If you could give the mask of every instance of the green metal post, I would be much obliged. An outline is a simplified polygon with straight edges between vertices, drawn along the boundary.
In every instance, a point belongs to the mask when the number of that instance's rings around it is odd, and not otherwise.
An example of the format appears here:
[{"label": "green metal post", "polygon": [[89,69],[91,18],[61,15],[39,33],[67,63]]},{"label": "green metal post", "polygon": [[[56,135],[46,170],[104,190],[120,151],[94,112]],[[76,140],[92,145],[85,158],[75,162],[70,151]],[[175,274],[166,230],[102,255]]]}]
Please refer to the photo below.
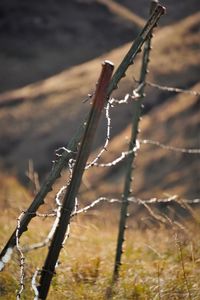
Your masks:
[{"label": "green metal post", "polygon": [[[129,203],[128,199],[130,195],[131,191],[133,164],[135,157],[135,152],[133,151],[128,157],[127,161],[127,165],[125,179],[124,189],[122,197],[122,202],[120,214],[120,218],[118,235],[115,261],[114,266],[113,277],[112,281],[113,283],[118,279],[119,275],[119,270],[121,263],[121,258],[123,251],[123,243],[125,239],[126,222],[128,214],[128,207]],[[136,145],[136,141],[138,133],[139,122],[141,117],[141,113],[142,101],[144,89],[144,84],[142,84],[140,90],[139,89],[140,99],[133,102],[133,108],[132,129],[130,141],[129,146],[129,150],[132,150]],[[152,31],[144,45],[143,57],[140,76],[140,84],[145,83],[149,59],[149,55],[151,47],[151,43]],[[151,1],[150,14],[154,11],[158,5],[158,1]]]}]

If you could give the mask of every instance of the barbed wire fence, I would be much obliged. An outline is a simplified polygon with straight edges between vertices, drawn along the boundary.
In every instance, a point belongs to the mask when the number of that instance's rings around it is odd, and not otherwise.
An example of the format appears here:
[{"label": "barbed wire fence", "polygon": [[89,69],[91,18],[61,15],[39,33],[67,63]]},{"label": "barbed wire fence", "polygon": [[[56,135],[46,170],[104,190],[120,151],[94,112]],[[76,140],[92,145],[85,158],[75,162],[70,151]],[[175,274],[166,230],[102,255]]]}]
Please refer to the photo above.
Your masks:
[{"label": "barbed wire fence", "polygon": [[[74,170],[77,160],[78,144],[80,140],[87,123],[81,128],[69,144],[68,148],[62,147],[57,150],[57,159],[54,163],[53,167],[48,179],[41,188],[30,207],[21,213],[17,220],[17,225],[15,230],[8,242],[2,251],[0,257],[0,270],[3,270],[4,266],[11,258],[12,253],[15,246],[19,254],[20,262],[20,266],[19,287],[17,293],[17,299],[20,299],[24,290],[25,268],[25,256],[26,252],[30,251],[50,245],[55,237],[55,233],[59,226],[62,213],[66,210],[69,215],[69,220],[63,233],[60,249],[64,246],[69,236],[70,230],[70,220],[75,216],[87,212],[103,202],[111,204],[118,203],[121,205],[121,219],[119,223],[119,231],[113,275],[113,283],[118,279],[119,273],[119,268],[121,264],[122,246],[125,239],[124,234],[126,227],[126,219],[128,215],[128,205],[131,203],[145,207],[150,215],[156,220],[165,224],[173,222],[168,216],[164,215],[161,216],[155,213],[150,206],[151,204],[175,202],[184,207],[188,207],[188,205],[200,203],[200,199],[180,199],[179,195],[174,195],[164,198],[160,198],[142,199],[132,196],[131,188],[133,167],[132,167],[135,156],[142,144],[149,144],[171,151],[192,155],[200,155],[200,149],[196,148],[186,148],[167,145],[157,141],[145,139],[138,139],[137,135],[141,113],[142,99],[144,95],[144,89],[146,85],[162,90],[175,93],[186,93],[195,96],[200,96],[200,92],[198,91],[163,86],[146,81],[147,70],[151,45],[152,31],[161,15],[164,13],[163,7],[158,4],[157,1],[153,1],[152,13],[147,23],[139,37],[133,44],[131,51],[126,56],[112,78],[109,85],[107,95],[108,100],[105,106],[106,126],[106,136],[104,144],[102,148],[92,161],[88,162],[84,167],[83,171],[93,167],[108,168],[115,166],[124,160],[128,159],[126,173],[126,180],[122,199],[103,197],[99,197],[83,208],[78,209],[78,201],[77,196],[74,196],[74,201],[71,205],[71,209],[67,208],[63,208],[63,200],[68,190],[73,178]],[[130,101],[133,105],[133,115],[132,134],[128,151],[121,152],[119,156],[110,162],[104,163],[98,163],[99,160],[107,149],[111,138],[111,123],[110,110],[117,105],[128,104]],[[113,91],[124,75],[126,70],[132,63],[136,55],[144,44],[143,62],[141,72],[141,77],[139,81],[135,80],[138,84],[131,94],[126,94],[123,99],[115,99],[110,96]],[[22,247],[20,244],[20,237],[27,228],[33,217],[50,218],[54,218],[54,221],[45,239],[38,243]],[[51,190],[54,183],[60,175],[61,171],[66,164],[68,165],[69,177],[65,186],[61,187],[55,198],[55,208],[45,213],[39,213],[38,208],[44,203],[44,199]],[[45,266],[41,269],[38,267],[32,277],[31,286],[34,293],[34,299],[46,299],[48,289],[42,285],[41,275],[50,277],[49,284],[58,265],[58,256],[55,260],[55,266],[47,270]],[[183,225],[176,221],[172,223],[184,230]],[[51,249],[49,253],[55,255],[55,251]],[[89,99],[93,97],[94,93],[88,96]],[[40,283],[37,282],[40,276]]]}]

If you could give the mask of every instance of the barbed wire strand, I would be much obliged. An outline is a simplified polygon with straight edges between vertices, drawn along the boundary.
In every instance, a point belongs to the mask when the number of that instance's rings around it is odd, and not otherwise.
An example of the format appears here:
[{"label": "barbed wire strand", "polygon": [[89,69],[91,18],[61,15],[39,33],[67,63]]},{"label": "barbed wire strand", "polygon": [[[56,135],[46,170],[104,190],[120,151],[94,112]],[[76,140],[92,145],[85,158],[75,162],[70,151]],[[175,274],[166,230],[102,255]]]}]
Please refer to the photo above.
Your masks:
[{"label": "barbed wire strand", "polygon": [[[137,88],[132,91],[132,95],[128,94],[125,95],[123,99],[118,100],[114,98],[109,99],[107,104],[105,108],[106,114],[107,126],[106,139],[104,145],[96,157],[92,161],[87,164],[85,168],[86,170],[95,165],[96,166],[98,166],[97,162],[105,151],[107,151],[107,148],[110,140],[111,132],[111,127],[110,108],[115,106],[113,105],[116,104],[122,104],[126,103],[127,104],[129,99],[134,100],[136,100],[141,97],[139,93],[140,90],[144,83],[140,83]],[[122,159],[124,158],[124,154],[122,152]],[[100,166],[104,167],[103,164]]]},{"label": "barbed wire strand", "polygon": [[[118,100],[114,98],[110,98],[109,100],[110,104],[127,104],[129,99],[135,99],[140,97],[140,94],[138,92],[144,84],[144,82],[140,83],[135,89],[133,89],[132,95],[131,95],[127,93],[123,99],[119,100]],[[88,94],[86,98],[82,101],[84,103],[91,99],[94,95],[94,91],[92,91],[92,92]]]},{"label": "barbed wire strand", "polygon": [[194,149],[182,148],[177,147],[164,144],[163,144],[158,141],[157,141],[146,139],[142,140],[139,140],[139,143],[142,144],[150,144],[156,146],[157,146],[166,150],[177,152],[180,152],[190,154],[200,154],[200,150],[199,148],[195,149],[194,147]]},{"label": "barbed wire strand", "polygon": [[118,199],[114,198],[108,199],[110,198],[105,197],[101,197],[95,200],[90,204],[76,211],[72,214],[72,217],[78,215],[76,214],[85,213],[90,209],[93,208],[98,204],[101,202],[114,203],[121,203],[122,201]]},{"label": "barbed wire strand", "polygon": [[136,145],[131,150],[122,152],[121,155],[112,161],[107,163],[94,163],[93,166],[105,168],[103,167],[109,167],[114,166],[119,163],[123,160],[128,156],[134,152],[138,152],[137,151],[140,147],[140,145],[138,141],[136,141]]},{"label": "barbed wire strand", "polygon": [[[86,166],[86,170],[93,166],[98,166],[97,162],[105,151],[107,151],[107,148],[110,140],[111,132],[111,123],[110,112],[110,108],[113,107],[113,104],[120,104],[127,103],[130,98],[135,100],[140,97],[140,94],[138,92],[141,88],[142,84],[140,84],[137,88],[133,90],[132,95],[128,94],[126,94],[124,98],[120,100],[117,100],[113,98],[109,99],[107,104],[105,108],[106,114],[107,126],[106,139],[104,145],[93,161],[89,162]],[[126,157],[123,156],[127,154],[124,153],[122,153],[122,159]],[[104,167],[107,165],[100,164],[100,166]],[[108,167],[110,166],[108,163]],[[120,158],[119,162],[121,160]],[[130,153],[132,153],[131,151]]]},{"label": "barbed wire strand", "polygon": [[16,239],[16,248],[19,254],[20,258],[20,265],[19,263],[20,270],[19,287],[18,292],[17,290],[17,295],[16,299],[19,300],[24,289],[24,285],[25,271],[25,257],[22,249],[20,245],[19,234],[20,226],[22,217],[23,217],[25,213],[23,210],[22,212],[17,219]]},{"label": "barbed wire strand", "polygon": [[105,163],[100,163],[94,162],[89,166],[104,167],[110,167],[115,165],[119,163],[126,158],[126,157],[139,149],[141,144],[150,144],[156,146],[157,146],[166,150],[177,152],[179,152],[189,154],[200,154],[200,149],[196,148],[181,148],[164,144],[157,141],[144,139],[145,140],[136,140],[136,146],[131,150],[122,152],[120,156],[113,160],[113,161]]},{"label": "barbed wire strand", "polygon": [[109,101],[108,102],[105,109],[106,113],[107,126],[106,139],[103,147],[98,154],[95,159],[87,164],[85,168],[86,170],[88,169],[96,163],[100,158],[105,151],[107,151],[107,149],[110,139],[111,130],[111,126],[110,109],[111,105]]},{"label": "barbed wire strand", "polygon": [[199,198],[191,199],[182,199],[177,195],[173,195],[165,198],[160,198],[154,197],[150,199],[146,199],[144,200],[139,198],[131,197],[128,198],[128,201],[138,204],[143,204],[141,203],[149,204],[164,203],[168,203],[174,201],[178,203],[179,204],[185,203],[190,204],[198,204],[200,203],[200,199]]},{"label": "barbed wire strand", "polygon": [[[183,93],[190,94],[194,96],[200,96],[200,91],[193,90],[189,89],[185,89],[176,87],[161,85],[161,84],[154,83],[150,81],[145,81],[145,83],[144,84],[154,88],[156,88],[160,90],[171,92],[179,93]],[[133,80],[137,83],[139,83],[139,79],[138,81],[133,75]]]},{"label": "barbed wire strand", "polygon": [[123,99],[119,99],[111,98],[110,97],[109,102],[111,105],[112,108],[114,104],[127,104],[129,101],[130,99],[131,101],[133,100],[135,101],[141,97],[140,91],[143,86],[144,86],[144,82],[140,83],[134,90],[133,88],[132,95],[128,93],[125,95]]},{"label": "barbed wire strand", "polygon": [[55,217],[56,215],[55,209],[53,210],[51,211],[53,212],[41,213],[36,212],[35,214],[37,217],[44,218],[51,217]]},{"label": "barbed wire strand", "polygon": [[[74,211],[71,216],[72,217],[73,217],[81,213],[85,213],[90,209],[94,207],[98,204],[103,201],[105,202],[112,203],[116,202],[120,203],[122,202],[118,199],[111,199],[104,197],[100,197],[92,202],[91,204],[84,207],[83,208],[74,210]],[[41,242],[32,244],[23,248],[23,252],[28,252],[40,248],[44,247],[48,245],[53,235],[52,233],[54,233],[54,228],[57,221],[54,221],[53,225],[47,237]],[[70,226],[67,230],[65,238],[63,242],[63,247],[65,243],[69,236],[70,230]],[[49,214],[47,213],[46,212],[45,217],[53,217],[53,214]],[[38,215],[39,217],[43,217],[43,215]],[[54,217],[55,215],[57,219],[56,213],[54,213]]]},{"label": "barbed wire strand", "polygon": [[[182,205],[186,203],[189,204],[198,204],[200,203],[200,199],[199,198],[189,199],[183,199],[181,198],[177,195],[173,195],[165,198],[161,198],[153,197],[149,199],[142,199],[134,197],[129,197],[128,200],[130,203],[139,204],[137,205],[165,203],[173,202],[173,201],[179,204],[180,205]],[[87,212],[89,209],[93,208],[101,202],[114,203],[121,203],[124,201],[116,198],[112,198],[102,197],[104,196],[100,197],[91,202],[92,203],[80,209],[75,210],[72,214],[71,217],[75,216],[78,214]],[[45,216],[46,217],[52,217],[53,215],[54,214],[50,214],[46,213]],[[39,215],[39,217],[43,217],[43,215]],[[56,214],[54,215],[55,216],[56,216]]]},{"label": "barbed wire strand", "polygon": [[[150,199],[142,199],[134,197],[129,197],[128,200],[131,203],[143,205],[145,204],[149,204],[168,203],[173,201],[181,205],[185,204],[183,203],[190,204],[198,204],[200,203],[200,199],[197,198],[193,199],[178,199],[181,198],[177,195],[173,195],[165,198],[160,198],[154,197]],[[37,249],[45,246],[48,245],[52,237],[56,226],[57,226],[58,218],[58,212],[53,213],[39,214],[36,216],[41,217],[52,217],[56,216],[56,220],[55,220],[51,229],[47,237],[44,241],[37,243],[31,245],[23,248],[23,252],[25,252]],[[100,197],[96,199],[92,202],[92,203],[80,209],[75,209],[71,217],[75,216],[82,213],[86,213],[89,210],[93,208],[101,202],[114,203],[122,203],[123,200],[122,200],[115,198]],[[63,188],[59,191],[59,196],[64,191],[66,187],[61,187]],[[69,230],[68,229],[66,236],[66,240],[69,236]],[[59,198],[57,194],[57,202]],[[64,240],[63,247],[65,242]]]},{"label": "barbed wire strand", "polygon": [[39,294],[37,286],[38,285],[37,281],[37,277],[39,276],[41,270],[38,268],[37,268],[33,276],[32,275],[31,286],[34,293],[34,300],[38,300]]},{"label": "barbed wire strand", "polygon": [[160,84],[153,83],[149,81],[146,81],[145,84],[152,87],[157,88],[157,89],[171,92],[180,93],[185,93],[190,94],[194,96],[200,96],[200,91],[198,91],[187,89],[183,89],[175,87],[159,85]]}]

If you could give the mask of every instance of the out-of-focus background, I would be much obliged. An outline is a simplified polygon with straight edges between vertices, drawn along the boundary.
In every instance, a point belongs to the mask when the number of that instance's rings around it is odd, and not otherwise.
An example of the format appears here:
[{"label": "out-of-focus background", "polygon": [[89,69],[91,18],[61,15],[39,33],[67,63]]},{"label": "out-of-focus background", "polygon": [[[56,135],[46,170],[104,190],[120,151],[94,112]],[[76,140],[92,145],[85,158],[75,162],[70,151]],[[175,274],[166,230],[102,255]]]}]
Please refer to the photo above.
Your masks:
[{"label": "out-of-focus background", "polygon": [[[24,183],[28,184],[27,171],[30,160],[41,182],[49,171],[55,158],[55,149],[61,146],[67,145],[89,108],[89,104],[81,101],[94,89],[103,59],[109,59],[117,66],[148,18],[149,0],[127,0],[121,1],[91,0],[56,1],[50,0],[39,1],[1,0],[0,5],[0,156],[1,182],[5,177],[15,176]],[[199,29],[200,17],[198,0],[185,0],[181,1],[165,0],[161,3],[167,7],[167,14],[163,17],[155,31],[148,80],[158,84],[187,89],[200,90],[199,77],[200,72]],[[147,86],[143,119],[141,123],[141,138],[156,140],[168,145],[185,148],[200,148],[199,126],[200,122],[199,114],[200,102],[197,96],[185,93],[176,94]],[[183,197],[193,198],[199,196],[200,186],[199,156],[172,152],[153,146],[143,145],[137,157],[137,167],[135,171],[134,194],[146,197],[156,196],[160,197],[167,194],[177,194]],[[85,176],[85,192],[88,198],[88,189],[95,190],[95,195],[108,194],[114,196],[120,193],[123,185],[123,165],[105,169],[98,172],[94,169]],[[112,111],[112,139],[108,158],[112,159],[127,149],[127,137],[130,133],[131,112],[129,104]],[[138,78],[141,56],[140,54],[115,94],[119,98],[132,91],[136,84],[132,77]],[[95,151],[104,143],[106,131],[105,119],[103,117],[94,147]]]}]

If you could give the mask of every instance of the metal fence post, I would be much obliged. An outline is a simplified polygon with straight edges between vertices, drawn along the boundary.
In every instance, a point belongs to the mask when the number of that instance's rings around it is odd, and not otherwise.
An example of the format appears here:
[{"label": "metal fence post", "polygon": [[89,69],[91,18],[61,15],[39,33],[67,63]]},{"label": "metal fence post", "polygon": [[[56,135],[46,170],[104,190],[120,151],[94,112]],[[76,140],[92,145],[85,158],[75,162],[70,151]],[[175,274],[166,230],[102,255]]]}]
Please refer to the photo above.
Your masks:
[{"label": "metal fence post", "polygon": [[60,253],[67,228],[70,222],[71,215],[75,206],[75,199],[77,195],[81,182],[82,176],[84,172],[87,161],[89,156],[92,143],[101,114],[103,108],[106,101],[108,85],[110,81],[114,66],[110,62],[106,61],[103,65],[102,71],[98,82],[97,87],[92,106],[86,126],[82,141],[77,156],[73,171],[71,180],[64,197],[62,206],[60,219],[52,240],[46,260],[41,273],[40,284],[38,288],[39,292],[39,299],[46,299],[49,289],[52,278],[55,271],[55,267]]},{"label": "metal fence post", "polygon": [[[119,274],[119,270],[121,263],[121,258],[123,251],[123,243],[125,239],[126,222],[128,214],[128,207],[129,203],[128,199],[131,193],[132,174],[133,170],[133,164],[135,157],[135,151],[133,151],[127,159],[127,165],[125,179],[124,189],[122,197],[122,202],[120,214],[120,219],[118,233],[116,252],[112,282],[114,283],[118,278]],[[129,144],[129,149],[130,151],[136,147],[136,142],[138,133],[139,123],[141,116],[142,99],[143,97],[144,87],[147,71],[149,59],[149,55],[151,47],[151,44],[152,30],[144,45],[144,49],[141,70],[139,83],[142,85],[138,92],[140,94],[140,98],[133,102],[133,114],[132,129],[131,136]],[[156,9],[158,5],[157,1],[154,0],[151,2],[150,13],[151,15]]]}]

